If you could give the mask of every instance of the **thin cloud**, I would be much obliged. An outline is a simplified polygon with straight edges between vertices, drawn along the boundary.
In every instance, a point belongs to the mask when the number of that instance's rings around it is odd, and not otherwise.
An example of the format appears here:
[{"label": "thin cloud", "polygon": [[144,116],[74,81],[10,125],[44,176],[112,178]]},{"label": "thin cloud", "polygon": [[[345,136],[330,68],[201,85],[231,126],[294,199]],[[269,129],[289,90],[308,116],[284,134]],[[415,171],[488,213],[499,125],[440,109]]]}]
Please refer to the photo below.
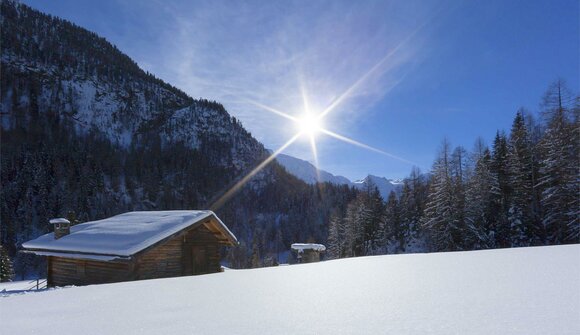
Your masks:
[{"label": "thin cloud", "polygon": [[258,102],[291,115],[302,114],[303,100],[301,86],[305,88],[311,109],[322,111],[351,87],[356,84],[329,115],[327,122],[332,122],[335,129],[347,129],[364,117],[368,108],[382,98],[401,81],[410,66],[426,55],[421,54],[423,39],[421,28],[430,18],[434,10],[420,3],[414,4],[398,2],[368,2],[355,4],[348,2],[229,2],[214,1],[190,5],[159,2],[160,11],[173,19],[173,24],[164,26],[159,39],[164,76],[194,97],[203,97],[220,101],[260,140],[270,147],[275,147],[285,142],[291,132],[279,130],[288,128],[286,120],[261,109],[248,101]]}]

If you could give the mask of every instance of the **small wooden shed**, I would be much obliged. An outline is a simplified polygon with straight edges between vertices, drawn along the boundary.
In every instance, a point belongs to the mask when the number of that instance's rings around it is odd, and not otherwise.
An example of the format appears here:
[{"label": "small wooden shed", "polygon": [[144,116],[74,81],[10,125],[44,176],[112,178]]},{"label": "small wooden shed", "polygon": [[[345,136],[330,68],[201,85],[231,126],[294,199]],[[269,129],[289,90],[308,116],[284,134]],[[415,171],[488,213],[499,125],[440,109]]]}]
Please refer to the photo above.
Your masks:
[{"label": "small wooden shed", "polygon": [[24,251],[47,257],[47,281],[49,286],[84,285],[212,273],[221,271],[220,262],[220,246],[237,246],[237,239],[225,225],[212,211],[200,210],[189,211],[152,211],[130,212],[101,220],[84,223],[72,226],[64,219],[50,220],[55,226],[55,233],[46,234],[23,244]]},{"label": "small wooden shed", "polygon": [[309,243],[295,243],[291,245],[292,251],[296,253],[296,257],[299,263],[309,263],[316,262],[320,261],[320,255],[326,250],[325,246],[321,244]]}]

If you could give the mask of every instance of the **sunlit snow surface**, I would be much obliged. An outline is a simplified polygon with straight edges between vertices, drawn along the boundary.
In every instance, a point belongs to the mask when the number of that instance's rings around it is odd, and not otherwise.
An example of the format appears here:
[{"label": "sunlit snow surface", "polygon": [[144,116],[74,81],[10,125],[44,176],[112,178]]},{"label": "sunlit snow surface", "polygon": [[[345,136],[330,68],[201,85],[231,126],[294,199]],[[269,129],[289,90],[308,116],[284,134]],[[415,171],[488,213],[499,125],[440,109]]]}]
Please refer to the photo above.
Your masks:
[{"label": "sunlit snow surface", "polygon": [[60,289],[0,298],[0,322],[4,334],[299,334],[580,334],[580,245],[528,248],[486,251],[370,257],[250,270],[233,270],[210,275]]}]

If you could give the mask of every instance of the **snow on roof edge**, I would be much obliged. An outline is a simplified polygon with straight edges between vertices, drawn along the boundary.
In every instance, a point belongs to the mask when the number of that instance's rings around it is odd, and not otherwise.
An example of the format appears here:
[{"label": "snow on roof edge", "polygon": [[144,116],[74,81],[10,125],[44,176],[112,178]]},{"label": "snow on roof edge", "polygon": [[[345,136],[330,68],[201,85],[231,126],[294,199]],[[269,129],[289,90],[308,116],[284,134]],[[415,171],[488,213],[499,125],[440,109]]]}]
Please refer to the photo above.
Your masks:
[{"label": "snow on roof edge", "polygon": [[27,253],[31,253],[40,256],[52,256],[68,258],[81,259],[87,260],[106,261],[129,259],[130,257],[121,256],[115,255],[88,254],[80,253],[56,252],[52,251],[32,250],[22,250],[22,252]]},{"label": "snow on roof edge", "polygon": [[[22,246],[24,250],[38,254],[42,252],[53,252],[60,253],[65,257],[69,254],[80,254],[110,257],[122,257],[126,258],[136,254],[150,247],[183,230],[191,227],[195,225],[203,224],[206,219],[213,217],[217,221],[219,230],[233,245],[237,245],[238,241],[236,237],[214,212],[210,210],[203,210],[189,211],[151,211],[151,215],[158,215],[163,212],[184,212],[184,214],[197,212],[198,216],[192,218],[182,223],[167,228],[149,236],[144,239],[125,247],[106,249],[97,247],[97,248],[86,245],[82,248],[70,244],[70,238],[75,238],[75,226],[72,227],[73,231],[69,235],[57,240],[54,239],[54,233],[47,233],[37,238],[23,243]],[[100,220],[87,222],[77,225],[79,227],[87,224],[92,225],[98,225],[110,220],[118,216],[135,214],[141,211],[129,212]],[[96,234],[94,238],[99,238]],[[82,234],[82,230],[78,231]],[[68,237],[69,241],[65,241]],[[65,244],[61,244],[64,240]]]},{"label": "snow on roof edge", "polygon": [[325,251],[326,247],[325,246],[321,244],[309,243],[294,243],[291,245],[291,249],[299,251],[310,250],[321,251]]},{"label": "snow on roof edge", "polygon": [[63,223],[70,224],[70,221],[64,218],[52,218],[54,219],[50,219],[49,222],[50,224],[54,224]]},{"label": "snow on roof edge", "polygon": [[232,238],[236,245],[240,243],[239,242],[237,239],[237,238],[231,231],[221,220],[213,211],[209,210],[209,211],[213,216],[219,223],[224,229],[228,235]]}]

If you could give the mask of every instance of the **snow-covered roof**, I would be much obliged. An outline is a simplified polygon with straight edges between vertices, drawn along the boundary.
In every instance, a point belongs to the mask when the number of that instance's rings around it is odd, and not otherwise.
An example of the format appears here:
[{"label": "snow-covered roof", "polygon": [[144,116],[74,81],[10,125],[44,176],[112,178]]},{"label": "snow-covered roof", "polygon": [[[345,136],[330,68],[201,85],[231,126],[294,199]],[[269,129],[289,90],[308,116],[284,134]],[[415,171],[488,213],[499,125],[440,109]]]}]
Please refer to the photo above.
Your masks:
[{"label": "snow-covered roof", "polygon": [[55,218],[48,221],[52,224],[56,224],[63,223],[70,224],[70,221],[64,218]]},{"label": "snow-covered roof", "polygon": [[24,250],[23,252],[27,253],[31,253],[35,254],[39,256],[52,256],[68,258],[77,259],[87,260],[104,261],[109,261],[123,259],[129,259],[129,257],[118,256],[112,255],[88,254],[67,252],[39,251],[41,250]]},{"label": "snow-covered roof", "polygon": [[211,230],[221,235],[224,240],[233,245],[237,243],[237,239],[225,225],[211,210],[181,210],[177,211],[145,211],[129,212],[101,220],[84,223],[72,226],[70,234],[57,239],[54,238],[54,233],[49,233],[21,245],[26,249],[35,253],[39,251],[48,251],[78,254],[91,254],[112,256],[129,257],[158,242],[184,229],[196,224],[209,221]]},{"label": "snow-covered roof", "polygon": [[305,250],[323,251],[327,250],[325,246],[321,244],[307,243],[295,243],[291,245],[291,249],[301,252]]}]

